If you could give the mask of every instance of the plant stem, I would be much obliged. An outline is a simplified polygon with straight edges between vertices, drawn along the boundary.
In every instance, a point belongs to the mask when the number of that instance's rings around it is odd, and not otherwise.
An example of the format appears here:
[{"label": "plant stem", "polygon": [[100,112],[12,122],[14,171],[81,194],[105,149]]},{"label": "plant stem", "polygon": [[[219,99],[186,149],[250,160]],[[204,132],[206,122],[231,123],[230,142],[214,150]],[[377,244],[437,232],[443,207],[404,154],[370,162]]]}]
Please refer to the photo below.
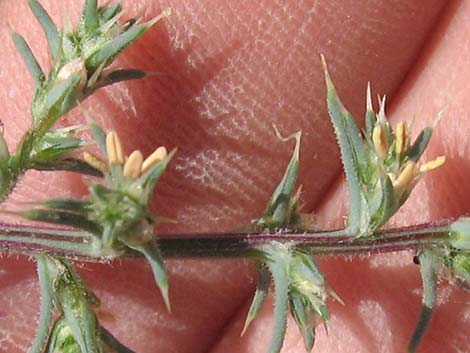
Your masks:
[{"label": "plant stem", "polygon": [[[445,220],[438,222],[426,223],[409,227],[389,229],[376,232],[373,236],[357,238],[348,234],[344,230],[324,231],[309,231],[300,233],[286,232],[279,232],[274,234],[260,233],[235,233],[183,234],[163,236],[158,237],[158,245],[162,253],[167,258],[200,257],[250,257],[260,255],[259,250],[263,245],[275,242],[288,243],[308,250],[314,255],[330,256],[347,255],[358,255],[409,250],[413,250],[427,246],[444,246],[448,243],[449,227],[454,220]],[[131,251],[121,252],[103,251],[98,238],[86,232],[70,229],[0,224],[0,252],[30,255],[41,253],[67,255],[86,261],[106,261],[110,259],[141,256],[136,252]]]}]

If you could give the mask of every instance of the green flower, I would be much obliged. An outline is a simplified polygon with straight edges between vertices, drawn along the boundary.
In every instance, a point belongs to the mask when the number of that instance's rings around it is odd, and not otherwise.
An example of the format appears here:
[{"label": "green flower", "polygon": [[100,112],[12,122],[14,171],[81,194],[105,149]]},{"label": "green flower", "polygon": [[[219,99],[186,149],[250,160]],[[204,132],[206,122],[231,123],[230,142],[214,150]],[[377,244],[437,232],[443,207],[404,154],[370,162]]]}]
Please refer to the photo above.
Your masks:
[{"label": "green flower", "polygon": [[315,330],[318,323],[322,322],[326,323],[331,316],[327,305],[327,300],[330,295],[342,304],[341,299],[330,289],[315,262],[307,252],[293,246],[275,242],[260,249],[263,257],[258,266],[258,279],[257,288],[247,316],[242,334],[246,331],[249,325],[256,317],[264,302],[269,290],[272,277],[274,288],[274,324],[272,337],[267,353],[277,353],[281,350],[287,326],[287,315],[290,310],[303,337],[305,348],[308,353],[312,350],[315,339]]},{"label": "green flower", "polygon": [[350,210],[348,218],[348,231],[359,236],[369,236],[393,216],[408,198],[412,190],[424,174],[441,166],[445,161],[445,157],[441,156],[420,166],[418,162],[426,148],[432,135],[432,126],[426,127],[411,144],[410,134],[410,126],[403,122],[398,123],[394,130],[385,115],[385,97],[380,102],[380,108],[378,113],[373,111],[370,88],[367,88],[367,98],[365,120],[365,132],[361,132],[352,116],[346,109],[338,98],[335,88],[328,73],[324,57],[323,59],[327,90],[327,101],[329,113],[339,144],[346,176],[350,193]]},{"label": "green flower", "polygon": [[115,257],[123,251],[129,250],[141,252],[147,259],[151,265],[156,281],[162,292],[166,305],[170,309],[168,294],[168,283],[164,265],[160,252],[155,242],[155,225],[166,219],[152,214],[149,209],[154,187],[165,170],[176,150],[168,154],[166,148],[162,146],[157,148],[149,157],[144,160],[142,153],[138,150],[133,151],[129,156],[125,156],[120,139],[115,132],[110,132],[106,136],[96,124],[92,123],[92,130],[102,150],[106,155],[106,162],[89,153],[84,152],[84,160],[97,170],[101,171],[104,176],[102,182],[90,182],[88,186],[90,193],[86,198],[80,200],[74,199],[48,199],[41,204],[45,206],[22,212],[21,216],[34,220],[71,226],[84,230],[94,235],[100,247],[96,251],[102,256]]},{"label": "green flower", "polygon": [[15,44],[23,58],[36,84],[36,90],[32,106],[32,115],[36,124],[44,124],[45,129],[51,126],[57,118],[65,114],[77,104],[99,88],[120,81],[145,77],[145,72],[138,70],[116,70],[107,68],[124,49],[134,42],[156,23],[161,19],[170,15],[171,11],[167,9],[160,15],[146,22],[141,23],[133,19],[124,22],[120,22],[122,6],[118,3],[104,5],[99,7],[96,0],[86,0],[80,21],[76,29],[72,29],[71,25],[67,23],[62,31],[58,30],[47,13],[37,0],[29,0],[29,5],[45,33],[47,38],[51,55],[53,59],[53,64],[49,74],[45,75],[23,37],[16,33],[13,37]]}]

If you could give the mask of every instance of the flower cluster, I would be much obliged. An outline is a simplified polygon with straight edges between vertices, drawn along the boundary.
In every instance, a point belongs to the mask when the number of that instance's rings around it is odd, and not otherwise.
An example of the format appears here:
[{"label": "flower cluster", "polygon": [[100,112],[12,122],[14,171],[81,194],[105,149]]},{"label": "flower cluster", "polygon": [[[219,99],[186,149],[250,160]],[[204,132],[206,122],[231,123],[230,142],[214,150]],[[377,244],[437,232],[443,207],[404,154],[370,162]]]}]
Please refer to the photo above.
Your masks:
[{"label": "flower cluster", "polygon": [[413,189],[424,173],[440,167],[445,161],[445,157],[441,156],[428,163],[419,166],[418,162],[427,146],[432,134],[432,126],[426,127],[411,144],[410,126],[402,121],[393,130],[385,114],[385,98],[380,101],[380,109],[377,114],[372,108],[370,88],[368,86],[365,120],[365,131],[363,135],[351,114],[345,108],[337,96],[335,88],[328,73],[325,61],[323,59],[327,89],[327,101],[329,113],[339,144],[344,168],[350,193],[350,202],[347,228],[350,233],[359,236],[369,236],[391,218],[407,199]]},{"label": "flower cluster", "polygon": [[83,141],[72,136],[73,129],[54,129],[54,124],[63,116],[97,89],[117,82],[145,77],[145,72],[133,69],[114,69],[108,67],[125,48],[134,42],[154,24],[170,14],[170,9],[165,10],[162,14],[147,22],[142,23],[134,19],[120,23],[122,6],[118,3],[97,6],[97,0],[86,0],[80,21],[76,29],[67,23],[62,31],[58,30],[51,18],[37,0],[29,0],[30,7],[46,35],[53,62],[51,69],[46,74],[39,64],[25,39],[18,33],[13,33],[13,41],[32,77],[35,83],[35,91],[31,109],[33,123],[22,139],[16,151],[11,155],[3,138],[3,132],[0,132],[0,199],[4,199],[12,190],[21,175],[28,169],[51,170],[64,170],[75,171],[96,176],[100,172],[78,159],[72,158],[70,153],[83,145]]},{"label": "flower cluster", "polygon": [[[368,190],[375,190],[381,177],[387,176],[392,184],[395,201],[398,207],[402,205],[407,198],[413,188],[424,174],[443,165],[445,161],[445,156],[440,156],[422,165],[417,164],[428,143],[432,132],[432,127],[427,127],[423,130],[412,144],[410,134],[412,125],[402,121],[400,121],[393,130],[388,120],[385,115],[385,96],[380,102],[380,108],[379,112],[376,116],[375,122],[368,122],[369,124],[366,128],[366,138],[369,142],[368,147],[369,156],[374,166],[370,179],[367,182]],[[367,112],[373,112],[370,89],[368,86],[367,95]]]},{"label": "flower cluster", "polygon": [[315,330],[318,323],[322,322],[326,323],[330,318],[330,314],[327,304],[327,297],[331,296],[341,303],[341,299],[330,289],[312,257],[306,252],[294,246],[273,242],[262,249],[263,262],[258,267],[258,280],[257,289],[248,313],[242,335],[251,322],[257,315],[264,302],[270,287],[272,276],[275,297],[274,322],[273,332],[270,345],[267,351],[271,353],[278,353],[281,349],[287,325],[287,315],[290,310],[303,337],[305,347],[308,353],[312,350],[315,340]]},{"label": "flower cluster", "polygon": [[170,15],[170,9],[166,9],[162,14],[147,22],[141,23],[133,18],[121,24],[122,8],[118,3],[110,4],[99,7],[96,0],[86,0],[81,19],[75,30],[70,24],[66,24],[62,32],[58,30],[47,13],[37,0],[29,0],[30,7],[38,20],[46,35],[51,55],[53,59],[53,66],[46,77],[24,38],[18,34],[14,33],[14,41],[28,68],[36,84],[36,91],[32,106],[32,116],[36,123],[46,120],[45,124],[50,127],[57,118],[65,114],[79,102],[99,88],[120,81],[144,77],[145,73],[139,70],[110,70],[106,69],[123,50],[135,41],[153,25],[161,19]]},{"label": "flower cluster", "polygon": [[91,125],[94,136],[106,157],[106,161],[87,152],[84,153],[84,160],[97,170],[101,171],[104,176],[102,181],[89,183],[89,195],[83,199],[52,199],[44,201],[40,207],[22,212],[21,215],[29,219],[67,225],[84,230],[95,236],[101,254],[111,258],[116,256],[126,249],[141,252],[147,259],[151,265],[157,283],[162,291],[166,303],[169,309],[168,287],[166,273],[154,235],[154,228],[156,224],[165,219],[152,214],[149,209],[150,203],[155,186],[176,151],[168,153],[165,147],[159,147],[144,161],[142,153],[138,150],[133,151],[129,156],[125,156],[120,138],[115,132],[110,132],[106,135],[93,121]]}]

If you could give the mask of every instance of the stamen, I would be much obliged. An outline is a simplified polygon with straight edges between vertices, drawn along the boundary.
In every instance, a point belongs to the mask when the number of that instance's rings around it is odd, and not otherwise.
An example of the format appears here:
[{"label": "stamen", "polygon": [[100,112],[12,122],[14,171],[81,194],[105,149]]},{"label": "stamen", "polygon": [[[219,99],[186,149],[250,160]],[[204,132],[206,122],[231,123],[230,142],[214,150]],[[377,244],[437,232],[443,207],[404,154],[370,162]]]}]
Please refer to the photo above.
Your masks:
[{"label": "stamen", "polygon": [[170,8],[165,8],[160,15],[157,16],[151,20],[147,22],[147,24],[150,28],[151,27],[156,23],[162,19],[170,16],[172,12],[172,9]]},{"label": "stamen", "polygon": [[103,173],[107,173],[108,172],[108,168],[105,162],[104,162],[100,159],[94,155],[88,152],[83,152],[83,157],[84,161],[93,167],[103,172]]},{"label": "stamen", "polygon": [[108,157],[109,163],[112,165],[124,165],[124,156],[122,147],[121,142],[117,134],[113,131],[107,134],[106,139],[106,150]]},{"label": "stamen", "polygon": [[366,96],[366,111],[373,111],[372,101],[372,97],[371,92],[370,82],[367,83]]},{"label": "stamen", "polygon": [[404,122],[400,122],[397,124],[396,131],[395,152],[398,154],[400,154],[406,149],[407,145],[407,131],[406,126]]},{"label": "stamen", "polygon": [[419,168],[419,172],[424,173],[438,168],[444,164],[446,160],[446,157],[444,156],[439,156],[433,160],[426,163]]},{"label": "stamen", "polygon": [[141,170],[143,161],[143,157],[142,153],[138,150],[134,151],[134,153],[133,151],[124,164],[123,175],[130,178],[135,179],[139,177]]},{"label": "stamen", "polygon": [[404,189],[410,185],[418,174],[416,163],[411,161],[406,164],[405,167],[398,177],[394,185],[395,190],[400,190]]},{"label": "stamen", "polygon": [[372,139],[373,143],[378,155],[382,158],[386,156],[388,148],[387,143],[385,139],[384,132],[382,126],[379,124],[374,127],[372,135]]},{"label": "stamen", "polygon": [[153,166],[167,157],[167,151],[165,147],[164,146],[160,146],[148,157],[145,160],[142,165],[141,170],[141,174],[145,173],[148,170]]}]

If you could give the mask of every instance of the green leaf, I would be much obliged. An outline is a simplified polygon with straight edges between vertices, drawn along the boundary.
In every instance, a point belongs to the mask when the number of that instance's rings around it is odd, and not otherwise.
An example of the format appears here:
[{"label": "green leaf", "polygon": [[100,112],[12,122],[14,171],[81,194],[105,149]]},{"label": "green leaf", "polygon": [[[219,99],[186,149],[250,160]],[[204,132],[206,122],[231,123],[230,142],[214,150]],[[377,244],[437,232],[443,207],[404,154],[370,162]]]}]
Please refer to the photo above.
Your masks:
[{"label": "green leaf", "polygon": [[44,74],[39,64],[33,54],[29,46],[24,38],[18,33],[14,32],[13,35],[13,39],[15,46],[21,55],[23,60],[26,65],[28,70],[33,78],[37,87],[39,87],[43,82],[45,78]]},{"label": "green leaf", "polygon": [[10,158],[10,153],[5,139],[3,133],[0,128],[0,169],[2,169],[7,166],[7,164]]},{"label": "green leaf", "polygon": [[275,127],[276,133],[281,140],[286,141],[290,139],[295,139],[296,143],[293,154],[282,179],[273,193],[267,207],[262,216],[257,222],[258,226],[272,230],[288,226],[292,218],[292,198],[297,179],[299,167],[300,140],[301,136],[300,131],[286,138],[282,138]]},{"label": "green leaf", "polygon": [[250,324],[257,316],[268,294],[271,282],[271,275],[268,269],[263,263],[258,266],[258,278],[256,291],[245,321],[245,324],[241,334],[243,336]]},{"label": "green leaf", "polygon": [[289,278],[288,271],[290,263],[289,262],[289,258],[282,250],[280,251],[274,247],[271,249],[267,249],[268,260],[267,264],[273,277],[274,287],[274,324],[272,336],[267,353],[277,353],[281,350],[286,331],[287,323],[287,317],[289,309]]},{"label": "green leaf", "polygon": [[[34,166],[36,164],[39,166],[43,165],[47,167],[49,165],[53,168],[55,163],[64,158],[66,154],[68,154],[76,150],[84,145],[83,140],[69,136],[72,134],[63,134],[63,136],[54,133],[54,131],[47,131],[42,137],[38,137],[33,145],[33,149],[30,154],[28,162]],[[72,158],[69,164],[72,164],[73,160]],[[66,168],[67,164],[65,164]]]},{"label": "green leaf", "polygon": [[360,163],[366,163],[365,152],[359,130],[352,117],[346,110],[336,94],[336,90],[330,78],[324,57],[322,55],[322,60],[324,68],[327,91],[327,101],[328,109],[331,120],[340,148],[342,160],[350,194],[350,201],[348,219],[348,231],[354,233],[358,233],[362,230],[364,222],[368,226],[368,218],[365,214],[365,210],[367,209],[367,205],[361,190],[362,185],[360,177],[360,172],[358,168]]},{"label": "green leaf", "polygon": [[445,261],[447,265],[451,271],[451,279],[452,283],[457,283],[461,287],[467,290],[470,290],[470,254],[466,252],[460,252],[460,253],[453,251],[447,257]]},{"label": "green leaf", "polygon": [[141,70],[133,69],[122,69],[120,70],[116,70],[103,77],[100,78],[99,83],[99,87],[103,87],[114,84],[120,82],[131,80],[140,79],[146,77],[146,72]]},{"label": "green leaf", "polygon": [[98,300],[93,293],[84,286],[80,279],[67,260],[62,258],[52,259],[57,269],[57,277],[55,280],[55,287],[57,304],[74,339],[80,347],[82,353],[101,353],[102,351],[98,335],[99,334],[97,318],[93,310],[90,305],[96,305]]},{"label": "green leaf", "polygon": [[101,344],[96,316],[91,306],[99,305],[99,301],[94,294],[87,288],[83,284],[71,265],[65,258],[52,256],[45,256],[44,258],[51,274],[54,294],[53,302],[61,314],[54,326],[52,332],[46,351],[49,353],[61,352],[66,353],[102,353]]},{"label": "green leaf", "polygon": [[122,11],[122,7],[120,3],[115,3],[108,6],[104,6],[99,8],[98,10],[101,16],[101,21],[103,22],[107,22],[116,16]]},{"label": "green leaf", "polygon": [[168,279],[164,262],[161,255],[160,251],[155,243],[151,241],[145,244],[136,244],[128,243],[124,241],[126,245],[144,255],[147,260],[151,266],[153,273],[155,281],[161,292],[165,304],[168,311],[171,312],[171,307],[169,297],[168,283]]},{"label": "green leaf", "polygon": [[134,351],[128,348],[122,344],[107,330],[103,327],[102,326],[100,327],[101,333],[101,337],[105,344],[109,347],[110,347],[113,352],[120,353],[135,353]]},{"label": "green leaf", "polygon": [[35,117],[36,119],[40,119],[41,129],[41,134],[50,129],[57,120],[59,118],[65,114],[74,107],[76,106],[78,98],[75,91],[80,82],[80,76],[74,73],[67,79],[56,84],[47,94],[45,102],[45,111],[39,116]]},{"label": "green leaf", "polygon": [[313,323],[312,325],[311,314],[308,305],[303,301],[301,296],[294,292],[289,295],[291,311],[296,322],[300,330],[303,337],[305,347],[308,353],[311,351],[314,345],[315,339],[315,327]]},{"label": "green leaf", "polygon": [[408,347],[408,352],[412,353],[415,352],[429,323],[431,321],[436,302],[437,292],[437,282],[436,265],[437,259],[432,249],[423,249],[418,255],[423,286],[423,291],[422,308],[418,322]]},{"label": "green leaf", "polygon": [[379,209],[372,211],[373,217],[371,220],[370,228],[374,230],[377,229],[389,220],[392,215],[396,212],[396,202],[400,200],[395,200],[395,193],[393,185],[389,177],[388,176],[384,176],[380,178],[380,187],[381,193],[378,195],[381,197]]},{"label": "green leaf", "polygon": [[139,38],[143,34],[144,34],[149,27],[147,24],[142,24],[131,27],[129,30],[122,33],[117,36],[103,45],[94,53],[87,58],[86,63],[86,67],[89,69],[93,69],[99,67],[103,63],[105,63],[104,67],[105,66],[109,65],[115,57],[131,44]]},{"label": "green leaf", "polygon": [[91,194],[99,199],[107,199],[108,197],[113,195],[114,191],[111,189],[101,184],[92,184],[89,189]]},{"label": "green leaf", "polygon": [[54,324],[52,331],[46,346],[45,353],[83,353],[80,347],[73,337],[71,330],[63,316],[61,316]]},{"label": "green leaf", "polygon": [[36,18],[40,24],[46,35],[50,51],[53,58],[56,58],[59,49],[60,37],[57,29],[51,18],[45,10],[37,0],[28,0],[29,5]]},{"label": "green leaf", "polygon": [[55,199],[49,199],[42,202],[45,206],[51,209],[66,210],[78,213],[83,213],[87,212],[90,204],[89,202],[83,200],[71,199],[66,199],[59,198]]},{"label": "green leaf", "polygon": [[38,322],[36,335],[32,344],[27,353],[42,353],[47,343],[49,336],[49,331],[52,321],[54,308],[53,301],[53,295],[52,277],[48,270],[47,261],[44,255],[37,255],[37,269],[38,273],[40,290],[41,294],[40,313]]},{"label": "green leaf", "polygon": [[371,93],[370,84],[369,81],[367,85],[366,96],[366,106],[365,123],[365,127],[366,135],[369,139],[372,135],[373,129],[377,121],[375,112],[374,112],[372,104],[372,100]]},{"label": "green leaf", "polygon": [[86,33],[92,33],[98,28],[99,24],[98,17],[97,0],[86,0],[85,3],[82,15],[81,26]]},{"label": "green leaf", "polygon": [[160,15],[145,23],[133,25],[103,45],[94,53],[87,57],[86,62],[86,67],[92,71],[104,63],[104,66],[109,65],[116,56],[127,47],[134,42],[156,23],[163,18],[168,17],[171,13],[171,9],[167,7]]},{"label": "green leaf", "polygon": [[101,233],[98,225],[92,221],[89,220],[86,216],[76,213],[62,210],[46,209],[33,209],[29,210],[20,212],[18,214],[27,219],[44,222],[58,224],[67,226],[71,226],[79,229],[83,229],[88,231],[94,234],[99,234]]},{"label": "green leaf", "polygon": [[407,153],[408,158],[413,161],[418,161],[425,150],[431,138],[433,128],[428,126],[424,129],[421,132],[418,136],[413,144],[409,149]]},{"label": "green leaf", "polygon": [[91,176],[100,177],[104,176],[102,171],[95,168],[86,162],[82,160],[73,158],[65,158],[63,159],[53,160],[49,162],[33,161],[29,164],[28,168],[43,171],[65,171],[78,173]]},{"label": "green leaf", "polygon": [[75,297],[67,299],[62,298],[61,307],[63,311],[63,314],[68,326],[70,327],[73,337],[80,347],[82,353],[101,353],[96,339],[97,327],[96,317],[89,307],[85,300],[82,298],[77,298],[77,294],[71,291],[64,295]]},{"label": "green leaf", "polygon": [[102,153],[106,155],[107,152],[106,147],[106,135],[103,130],[94,120],[90,119],[89,118],[88,123],[91,129],[92,134]]}]

